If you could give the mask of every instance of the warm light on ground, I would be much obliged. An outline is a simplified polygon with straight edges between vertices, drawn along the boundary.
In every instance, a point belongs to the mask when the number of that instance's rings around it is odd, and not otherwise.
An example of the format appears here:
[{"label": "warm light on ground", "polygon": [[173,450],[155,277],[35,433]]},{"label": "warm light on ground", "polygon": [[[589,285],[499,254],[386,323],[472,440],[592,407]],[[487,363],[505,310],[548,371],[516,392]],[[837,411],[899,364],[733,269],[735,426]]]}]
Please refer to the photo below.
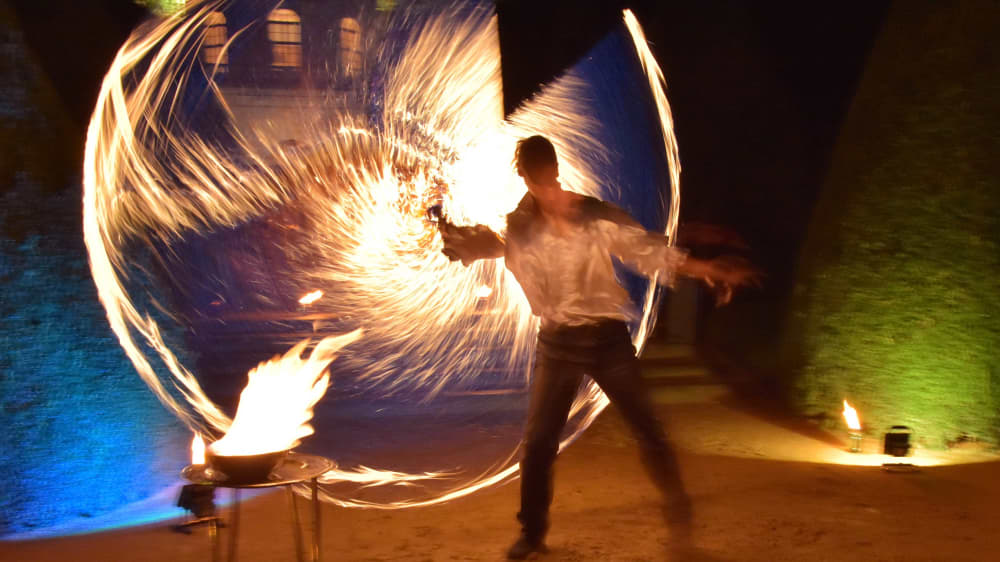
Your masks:
[{"label": "warm light on ground", "polygon": [[935,456],[928,452],[918,451],[907,457],[896,457],[879,453],[867,453],[863,452],[853,453],[846,449],[840,449],[830,446],[824,457],[819,462],[842,465],[879,467],[884,465],[907,464],[917,467],[925,467],[949,464],[957,464],[964,461],[949,460]]},{"label": "warm light on ground", "polygon": [[682,410],[667,420],[668,427],[677,427],[671,437],[678,447],[698,454],[777,461],[853,466],[880,467],[884,464],[912,464],[915,468],[997,461],[1000,457],[986,449],[962,449],[933,450],[923,447],[918,440],[907,457],[884,455],[882,435],[865,435],[858,444],[859,452],[851,452],[847,432],[831,432],[823,430],[813,422],[789,416],[775,417],[774,412],[761,413],[751,408],[730,405],[741,403],[726,389],[705,388],[697,389],[669,388],[653,393],[658,402],[672,404],[673,408]]}]

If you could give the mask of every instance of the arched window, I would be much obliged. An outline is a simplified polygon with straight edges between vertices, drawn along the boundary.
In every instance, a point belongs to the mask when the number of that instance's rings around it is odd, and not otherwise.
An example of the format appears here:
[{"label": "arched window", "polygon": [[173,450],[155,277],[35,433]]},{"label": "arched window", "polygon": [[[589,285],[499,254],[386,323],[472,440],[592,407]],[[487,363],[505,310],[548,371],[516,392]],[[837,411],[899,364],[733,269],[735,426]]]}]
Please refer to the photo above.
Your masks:
[{"label": "arched window", "polygon": [[338,56],[339,70],[343,76],[351,78],[357,76],[361,69],[362,58],[361,55],[361,28],[357,20],[348,17],[340,19],[339,30],[339,43]]},{"label": "arched window", "polygon": [[228,39],[227,22],[223,13],[216,11],[209,13],[205,21],[206,30],[201,52],[202,59],[205,64],[213,66],[217,64],[220,71],[225,71],[228,63],[228,54],[224,47]]},{"label": "arched window", "polygon": [[269,14],[267,26],[268,38],[272,44],[273,59],[272,68],[301,68],[302,60],[301,37],[301,22],[299,16],[291,9],[280,8],[274,10]]}]

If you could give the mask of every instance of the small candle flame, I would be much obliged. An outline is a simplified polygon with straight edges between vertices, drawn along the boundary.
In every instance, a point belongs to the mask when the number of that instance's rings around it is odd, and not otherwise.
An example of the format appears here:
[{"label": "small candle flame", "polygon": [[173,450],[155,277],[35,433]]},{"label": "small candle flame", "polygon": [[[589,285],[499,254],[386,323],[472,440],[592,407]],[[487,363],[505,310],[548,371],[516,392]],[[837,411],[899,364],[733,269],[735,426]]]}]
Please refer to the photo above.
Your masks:
[{"label": "small candle flame", "polygon": [[853,431],[861,431],[861,426],[856,409],[850,406],[848,402],[844,399],[843,404],[844,406],[843,415],[847,424],[849,429]]},{"label": "small candle flame", "polygon": [[478,288],[476,292],[476,296],[481,299],[489,297],[492,294],[493,290],[492,288],[486,285],[483,285]]},{"label": "small candle flame", "polygon": [[191,443],[191,463],[194,465],[205,465],[205,444],[203,439],[200,434],[195,433]]},{"label": "small candle flame", "polygon": [[318,300],[322,297],[324,293],[320,290],[314,290],[301,297],[298,302],[304,305],[309,305]]}]

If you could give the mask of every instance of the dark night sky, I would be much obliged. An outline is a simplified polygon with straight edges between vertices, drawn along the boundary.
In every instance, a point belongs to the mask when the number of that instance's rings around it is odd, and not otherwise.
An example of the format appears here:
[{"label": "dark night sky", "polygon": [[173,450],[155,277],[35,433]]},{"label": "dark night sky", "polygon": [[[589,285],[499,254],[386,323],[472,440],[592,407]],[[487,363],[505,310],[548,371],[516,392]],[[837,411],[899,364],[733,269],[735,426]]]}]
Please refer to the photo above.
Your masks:
[{"label": "dark night sky", "polygon": [[[771,273],[770,288],[783,294],[790,283],[798,248],[825,172],[839,126],[848,106],[869,49],[890,4],[887,0],[831,3],[714,1],[608,0],[603,2],[498,0],[506,103],[509,110],[575,61],[620,20],[620,9],[627,5],[635,10],[665,72],[681,151],[683,192],[682,219],[725,224],[739,232],[754,248],[753,258]],[[76,150],[82,150],[82,137],[104,70],[131,29],[144,18],[144,10],[128,0],[94,0],[89,2],[12,0],[30,45],[42,62],[81,136]]]},{"label": "dark night sky", "polygon": [[19,18],[28,43],[41,62],[74,121],[82,130],[87,124],[96,99],[101,80],[116,52],[134,27],[146,18],[147,10],[128,0],[89,0],[85,2],[75,2],[71,0],[47,0],[43,2],[32,0],[11,0]]},{"label": "dark night sky", "polygon": [[629,0],[583,3],[566,0],[535,2],[501,0],[499,6],[501,39],[504,56],[505,99],[508,109],[585,53],[619,18],[622,6],[634,9],[665,73],[680,148],[682,167],[682,221],[701,221],[730,226],[752,246],[750,257],[769,273],[765,292],[779,299],[790,287],[800,243],[824,178],[837,133],[848,108],[870,48],[886,14],[889,1],[824,4],[782,1],[754,2],[712,0],[700,2]]}]

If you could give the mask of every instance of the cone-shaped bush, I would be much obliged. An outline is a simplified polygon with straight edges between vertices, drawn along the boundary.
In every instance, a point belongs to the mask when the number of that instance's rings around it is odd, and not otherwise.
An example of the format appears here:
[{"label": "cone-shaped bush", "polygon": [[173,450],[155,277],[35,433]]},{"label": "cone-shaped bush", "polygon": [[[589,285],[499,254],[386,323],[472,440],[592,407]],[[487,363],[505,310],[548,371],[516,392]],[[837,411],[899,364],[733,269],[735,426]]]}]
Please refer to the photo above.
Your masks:
[{"label": "cone-shaped bush", "polygon": [[784,356],[795,376],[789,386],[801,410],[838,420],[843,398],[857,406],[868,431],[876,436],[896,424],[908,425],[922,443],[937,448],[964,436],[997,443],[1000,424],[1000,166],[1000,58],[995,41],[1000,5],[995,2],[946,3],[896,2],[872,51],[833,156],[833,161],[804,244],[790,319],[785,327]]}]

